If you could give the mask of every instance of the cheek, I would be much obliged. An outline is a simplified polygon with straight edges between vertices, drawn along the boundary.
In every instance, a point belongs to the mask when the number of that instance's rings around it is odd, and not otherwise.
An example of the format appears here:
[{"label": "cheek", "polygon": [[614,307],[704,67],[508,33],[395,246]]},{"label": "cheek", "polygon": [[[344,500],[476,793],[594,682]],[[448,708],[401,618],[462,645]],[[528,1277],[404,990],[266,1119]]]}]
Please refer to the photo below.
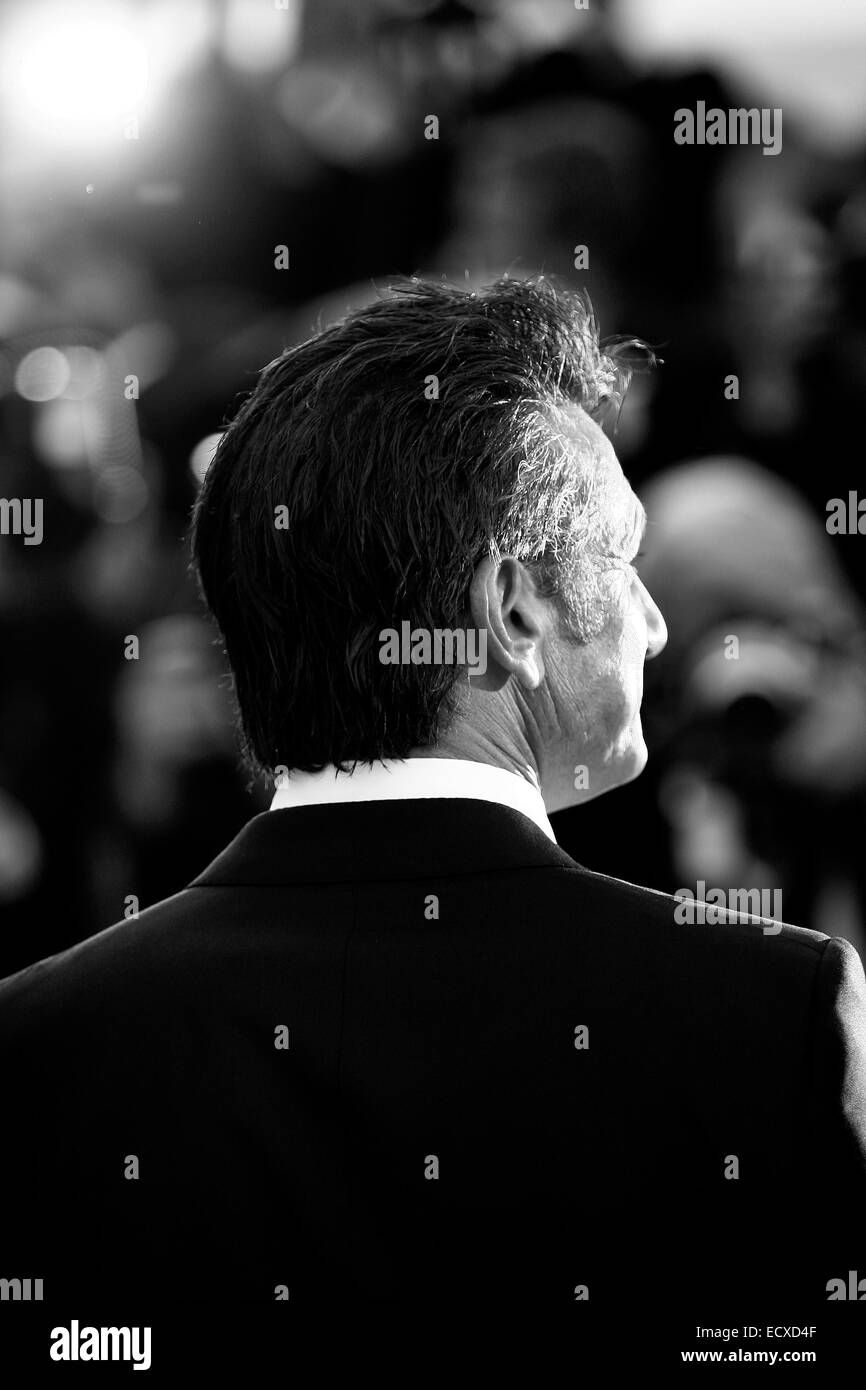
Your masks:
[{"label": "cheek", "polygon": [[634,702],[633,687],[618,625],[613,625],[598,653],[593,675],[587,695],[588,732],[590,739],[600,747],[608,747],[619,739],[633,717]]},{"label": "cheek", "polygon": [[609,644],[605,666],[601,673],[602,679],[600,694],[607,735],[612,742],[631,726],[639,712],[643,688],[643,670],[645,646],[642,635],[640,621],[628,614],[618,616],[609,629]]},{"label": "cheek", "polygon": [[566,661],[562,670],[557,669],[555,684],[564,694],[561,722],[596,749],[601,756],[621,740],[626,730],[630,728],[640,704],[643,660],[643,649],[627,576],[618,571],[607,575],[603,586],[604,620],[602,629],[581,652],[580,662],[573,665]]}]

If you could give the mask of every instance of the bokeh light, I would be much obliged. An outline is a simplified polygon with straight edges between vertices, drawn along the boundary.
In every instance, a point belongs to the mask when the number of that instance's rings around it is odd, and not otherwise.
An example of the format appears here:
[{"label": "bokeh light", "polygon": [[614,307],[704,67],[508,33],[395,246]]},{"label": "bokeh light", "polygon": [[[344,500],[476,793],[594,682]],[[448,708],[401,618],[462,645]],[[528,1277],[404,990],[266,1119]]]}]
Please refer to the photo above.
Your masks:
[{"label": "bokeh light", "polygon": [[62,395],[70,381],[70,364],[63,352],[52,346],[42,346],[29,351],[19,364],[15,374],[15,388],[24,399],[36,403],[50,401]]},{"label": "bokeh light", "polygon": [[222,436],[220,432],[207,435],[193,448],[189,460],[189,466],[193,475],[200,484],[204,480]]}]

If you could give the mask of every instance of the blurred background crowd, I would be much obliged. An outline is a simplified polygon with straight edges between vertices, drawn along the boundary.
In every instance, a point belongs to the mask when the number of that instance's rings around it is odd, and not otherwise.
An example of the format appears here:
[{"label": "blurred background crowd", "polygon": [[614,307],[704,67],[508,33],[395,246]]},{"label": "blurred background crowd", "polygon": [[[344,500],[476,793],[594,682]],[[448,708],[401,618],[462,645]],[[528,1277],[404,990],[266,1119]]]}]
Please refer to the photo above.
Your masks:
[{"label": "blurred background crowd", "polygon": [[[225,667],[188,572],[188,514],[227,415],[265,362],[402,274],[444,275],[463,284],[544,270],[590,292],[604,334],[634,333],[654,343],[664,367],[634,379],[613,442],[651,517],[642,570],[669,623],[669,648],[645,673],[649,769],[634,785],[557,819],[559,842],[583,865],[670,891],[695,885],[782,889],[784,919],[864,942],[866,765],[865,538],[827,533],[827,502],[861,486],[859,411],[866,389],[866,15],[846,0],[607,0],[251,0],[5,0],[0,26],[0,498],[44,498],[43,542],[0,535],[0,975],[59,949],[184,886],[271,795],[239,769]],[[705,104],[783,108],[783,150],[674,144],[674,111]],[[276,268],[275,247],[288,247],[288,268]]]}]

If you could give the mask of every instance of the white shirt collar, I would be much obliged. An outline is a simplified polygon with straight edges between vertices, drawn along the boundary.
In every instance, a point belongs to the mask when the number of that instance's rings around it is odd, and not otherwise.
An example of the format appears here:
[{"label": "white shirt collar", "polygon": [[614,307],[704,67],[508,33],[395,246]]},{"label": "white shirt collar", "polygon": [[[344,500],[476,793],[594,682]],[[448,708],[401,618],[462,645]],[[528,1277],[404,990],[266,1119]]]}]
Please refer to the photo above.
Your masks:
[{"label": "white shirt collar", "polygon": [[269,810],[275,810],[323,804],[385,800],[441,798],[466,798],[483,800],[509,806],[531,819],[552,842],[556,843],[540,791],[522,775],[507,769],[469,760],[419,757],[405,760],[389,760],[371,765],[359,763],[351,773],[341,773],[332,765],[316,773],[293,771],[278,785]]}]

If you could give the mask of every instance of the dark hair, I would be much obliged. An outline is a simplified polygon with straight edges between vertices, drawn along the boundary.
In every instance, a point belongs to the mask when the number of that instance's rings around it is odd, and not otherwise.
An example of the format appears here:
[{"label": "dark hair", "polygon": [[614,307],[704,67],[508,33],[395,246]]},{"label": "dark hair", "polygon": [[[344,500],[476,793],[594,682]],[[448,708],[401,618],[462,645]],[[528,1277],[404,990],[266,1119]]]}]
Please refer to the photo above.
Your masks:
[{"label": "dark hair", "polygon": [[374,301],[270,363],[222,438],[202,487],[193,520],[194,557],[204,596],[221,629],[233,673],[246,757],[254,767],[310,770],[406,756],[412,748],[433,744],[453,708],[454,665],[384,665],[379,659],[379,633],[408,619],[414,630],[465,627],[468,589],[475,568],[486,554],[511,554],[531,565],[547,593],[562,596],[578,641],[594,635],[594,570],[601,522],[590,477],[578,465],[569,439],[568,408],[579,404],[596,419],[622,399],[631,368],[623,349],[646,346],[624,338],[601,345],[589,298],[535,277],[525,280],[504,278],[476,293],[441,282],[402,280]]}]

